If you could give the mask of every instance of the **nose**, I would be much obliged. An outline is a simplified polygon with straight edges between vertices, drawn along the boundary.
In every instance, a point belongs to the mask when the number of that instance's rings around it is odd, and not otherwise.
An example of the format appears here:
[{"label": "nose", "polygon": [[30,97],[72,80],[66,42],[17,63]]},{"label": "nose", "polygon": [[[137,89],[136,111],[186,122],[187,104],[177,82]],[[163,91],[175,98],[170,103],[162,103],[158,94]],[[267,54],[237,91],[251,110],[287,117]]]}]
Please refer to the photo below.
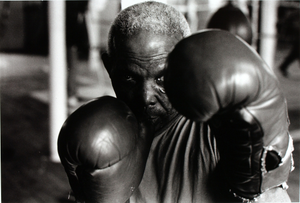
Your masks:
[{"label": "nose", "polygon": [[155,105],[157,101],[155,94],[156,94],[156,93],[154,85],[150,82],[145,82],[142,89],[142,96],[143,102],[146,108],[147,107],[151,107]]}]

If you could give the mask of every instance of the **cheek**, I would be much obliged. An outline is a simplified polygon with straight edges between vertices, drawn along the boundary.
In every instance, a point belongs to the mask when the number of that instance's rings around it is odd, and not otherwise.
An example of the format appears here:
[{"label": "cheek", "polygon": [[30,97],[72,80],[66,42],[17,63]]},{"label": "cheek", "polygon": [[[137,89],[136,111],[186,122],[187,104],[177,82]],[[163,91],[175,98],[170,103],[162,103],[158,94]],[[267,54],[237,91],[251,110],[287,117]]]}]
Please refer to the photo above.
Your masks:
[{"label": "cheek", "polygon": [[161,104],[162,107],[168,112],[173,111],[174,109],[172,106],[172,105],[167,96],[165,93],[159,92],[159,100]]},{"label": "cheek", "polygon": [[112,79],[112,85],[115,92],[117,98],[123,101],[128,105],[129,105],[131,109],[133,109],[132,108],[136,102],[136,95],[132,90],[128,89],[125,85],[120,82],[117,82],[120,80],[116,80]]},{"label": "cheek", "polygon": [[112,77],[111,80],[113,88],[116,94],[117,98],[122,99],[122,100],[126,98],[123,97],[126,96],[126,88],[119,82],[120,80],[118,78],[114,77]]},{"label": "cheek", "polygon": [[112,82],[113,88],[116,94],[117,98],[122,100],[127,103],[131,101],[133,99],[133,95],[125,86],[120,83],[116,82]]}]

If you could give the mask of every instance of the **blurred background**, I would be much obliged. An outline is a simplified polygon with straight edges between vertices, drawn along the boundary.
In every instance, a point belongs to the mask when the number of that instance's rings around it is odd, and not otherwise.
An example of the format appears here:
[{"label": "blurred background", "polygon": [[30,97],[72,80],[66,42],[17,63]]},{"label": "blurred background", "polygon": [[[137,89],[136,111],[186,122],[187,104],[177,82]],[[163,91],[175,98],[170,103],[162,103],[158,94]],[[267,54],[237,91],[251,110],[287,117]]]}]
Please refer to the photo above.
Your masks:
[{"label": "blurred background", "polygon": [[[83,2],[45,1],[0,1],[0,66],[1,100],[1,200],[6,203],[15,202],[29,203],[40,202],[69,202],[68,195],[70,190],[67,178],[57,156],[56,147],[57,136],[62,123],[68,115],[85,102],[93,98],[105,95],[114,95],[109,78],[103,67],[100,56],[106,49],[108,31],[114,18],[120,10],[141,0],[92,0]],[[289,187],[288,192],[293,202],[299,202],[299,167],[300,121],[300,80],[299,47],[300,5],[299,1],[265,1],[237,0],[233,1],[215,0],[161,0],[175,7],[185,15],[193,32],[210,27],[217,27],[221,29],[226,29],[243,38],[259,53],[276,74],[287,99],[289,116],[291,121],[290,132],[294,140],[294,150],[295,170],[291,173],[288,183]],[[246,26],[246,36],[243,31]],[[218,20],[212,22],[213,17]]]}]

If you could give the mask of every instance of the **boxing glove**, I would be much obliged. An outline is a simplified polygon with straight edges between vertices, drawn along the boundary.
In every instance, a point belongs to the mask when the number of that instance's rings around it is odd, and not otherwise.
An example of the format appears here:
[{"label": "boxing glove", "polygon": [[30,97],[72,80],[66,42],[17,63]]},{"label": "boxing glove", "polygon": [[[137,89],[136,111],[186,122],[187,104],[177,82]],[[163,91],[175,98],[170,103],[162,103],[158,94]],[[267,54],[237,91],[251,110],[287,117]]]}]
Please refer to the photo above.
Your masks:
[{"label": "boxing glove", "polygon": [[208,22],[207,27],[208,28],[216,28],[228,31],[231,33],[240,37],[249,44],[253,43],[252,42],[252,29],[251,24],[249,20],[245,14],[237,7],[232,4],[233,3],[229,1],[224,7],[222,7],[214,13]]},{"label": "boxing glove", "polygon": [[115,202],[119,203],[126,202],[140,182],[142,178],[151,142],[148,138],[148,127],[144,124],[139,124],[132,112],[123,102],[113,97],[105,96],[91,101],[79,108],[67,118],[60,131],[58,141],[58,151],[60,158],[62,164],[68,177],[71,188],[78,202],[99,202],[103,203],[108,202]]},{"label": "boxing glove", "polygon": [[280,185],[284,186],[292,169],[292,158],[293,144],[288,132],[289,121],[287,113],[286,101],[281,90],[278,82],[273,72],[260,57],[248,44],[226,31],[216,30],[206,30],[190,36],[180,41],[169,55],[166,63],[167,69],[165,75],[165,90],[173,106],[183,115],[194,120],[208,122],[212,132],[215,136],[220,154],[220,163],[227,188],[237,197],[243,200],[253,200],[265,191]]}]

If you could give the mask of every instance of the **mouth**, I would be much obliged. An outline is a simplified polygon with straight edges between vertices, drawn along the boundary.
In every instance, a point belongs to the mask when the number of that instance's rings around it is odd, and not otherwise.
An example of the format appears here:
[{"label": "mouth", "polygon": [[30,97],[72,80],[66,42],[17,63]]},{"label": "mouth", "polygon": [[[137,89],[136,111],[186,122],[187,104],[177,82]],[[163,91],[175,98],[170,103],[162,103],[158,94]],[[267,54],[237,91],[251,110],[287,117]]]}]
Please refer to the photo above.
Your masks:
[{"label": "mouth", "polygon": [[145,108],[144,111],[144,115],[150,119],[154,119],[158,118],[161,113],[156,109],[152,108]]},{"label": "mouth", "polygon": [[152,122],[153,123],[157,121],[160,117],[160,112],[159,112],[156,110],[152,108],[145,108],[143,113],[143,117],[148,120]]},{"label": "mouth", "polygon": [[152,117],[147,117],[145,118],[149,124],[156,126],[159,122],[160,124],[160,117],[156,116],[150,116]]},{"label": "mouth", "polygon": [[147,119],[152,122],[154,123],[155,122],[160,118],[157,116],[150,116],[152,117],[148,117]]}]

